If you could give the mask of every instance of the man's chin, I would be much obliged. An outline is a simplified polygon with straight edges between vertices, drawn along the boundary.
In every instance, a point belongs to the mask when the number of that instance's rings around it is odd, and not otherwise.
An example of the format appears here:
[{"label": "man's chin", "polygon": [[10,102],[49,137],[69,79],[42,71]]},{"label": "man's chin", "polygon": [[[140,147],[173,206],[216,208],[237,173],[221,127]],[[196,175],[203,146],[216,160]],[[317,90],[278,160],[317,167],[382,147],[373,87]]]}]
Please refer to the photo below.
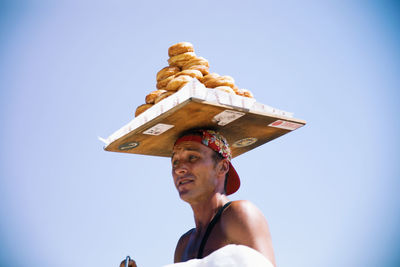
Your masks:
[{"label": "man's chin", "polygon": [[186,189],[183,189],[178,191],[180,197],[183,201],[188,202],[193,198],[193,195],[191,191]]},{"label": "man's chin", "polygon": [[183,189],[185,190],[179,190],[178,192],[181,199],[182,197],[182,199],[188,196],[189,194],[190,196],[190,194],[189,190]]}]

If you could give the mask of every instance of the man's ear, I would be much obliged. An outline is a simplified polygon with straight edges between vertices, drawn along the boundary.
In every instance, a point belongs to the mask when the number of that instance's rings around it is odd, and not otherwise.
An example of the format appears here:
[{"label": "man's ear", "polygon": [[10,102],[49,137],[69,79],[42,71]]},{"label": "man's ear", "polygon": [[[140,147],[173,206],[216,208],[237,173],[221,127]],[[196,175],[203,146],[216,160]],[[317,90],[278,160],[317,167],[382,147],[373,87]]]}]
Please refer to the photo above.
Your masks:
[{"label": "man's ear", "polygon": [[222,159],[218,164],[218,175],[220,175],[224,177],[226,176],[226,174],[229,170],[229,161],[226,159]]}]

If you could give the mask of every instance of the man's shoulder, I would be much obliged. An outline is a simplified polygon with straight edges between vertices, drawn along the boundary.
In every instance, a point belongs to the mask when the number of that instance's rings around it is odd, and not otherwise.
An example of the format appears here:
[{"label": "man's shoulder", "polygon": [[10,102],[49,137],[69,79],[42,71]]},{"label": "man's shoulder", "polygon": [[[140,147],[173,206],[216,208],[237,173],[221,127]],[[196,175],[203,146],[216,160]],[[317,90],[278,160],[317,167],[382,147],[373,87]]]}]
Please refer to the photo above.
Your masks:
[{"label": "man's shoulder", "polygon": [[225,210],[221,219],[221,223],[224,229],[231,230],[233,233],[240,229],[251,231],[254,230],[266,229],[267,225],[267,221],[261,211],[251,202],[247,200],[237,200],[232,202],[229,207]]},{"label": "man's shoulder", "polygon": [[190,238],[190,236],[193,232],[194,230],[195,232],[195,228],[193,228],[187,231],[187,232],[183,234],[179,240],[180,241],[182,240],[183,241]]},{"label": "man's shoulder", "polygon": [[177,247],[181,246],[186,247],[186,245],[188,242],[192,233],[195,231],[195,228],[193,228],[191,229],[182,235],[178,241],[177,246]]},{"label": "man's shoulder", "polygon": [[247,200],[235,200],[237,201],[232,201],[229,207],[226,211],[225,217],[231,218],[230,217],[236,218],[234,217],[247,218],[256,218],[260,216],[263,217],[262,212],[251,202]]},{"label": "man's shoulder", "polygon": [[184,250],[186,247],[189,241],[191,235],[195,229],[191,229],[182,235],[178,241],[175,251],[174,260],[174,262],[179,262],[182,257]]},{"label": "man's shoulder", "polygon": [[247,200],[234,200],[236,201],[231,201],[231,205],[230,205],[231,207],[242,208],[257,208],[251,201]]},{"label": "man's shoulder", "polygon": [[221,218],[221,226],[227,239],[230,243],[244,245],[254,249],[258,251],[268,258],[274,265],[274,258],[271,238],[267,221],[262,213],[254,204],[249,201],[243,200],[239,201],[233,201]]}]

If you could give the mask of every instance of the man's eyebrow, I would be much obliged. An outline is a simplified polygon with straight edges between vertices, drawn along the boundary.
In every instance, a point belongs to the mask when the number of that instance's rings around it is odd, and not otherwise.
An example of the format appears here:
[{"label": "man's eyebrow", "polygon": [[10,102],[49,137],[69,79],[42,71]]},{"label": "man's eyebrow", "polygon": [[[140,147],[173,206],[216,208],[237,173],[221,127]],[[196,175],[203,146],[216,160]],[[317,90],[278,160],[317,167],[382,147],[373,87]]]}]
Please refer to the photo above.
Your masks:
[{"label": "man's eyebrow", "polygon": [[193,148],[190,147],[182,149],[184,150],[193,151],[200,152],[200,149],[198,148]]},{"label": "man's eyebrow", "polygon": [[[194,148],[189,147],[181,149],[184,151],[192,151],[199,152],[200,154],[200,149],[198,148]],[[175,154],[175,152],[173,152],[171,156],[171,160],[172,160]]]}]

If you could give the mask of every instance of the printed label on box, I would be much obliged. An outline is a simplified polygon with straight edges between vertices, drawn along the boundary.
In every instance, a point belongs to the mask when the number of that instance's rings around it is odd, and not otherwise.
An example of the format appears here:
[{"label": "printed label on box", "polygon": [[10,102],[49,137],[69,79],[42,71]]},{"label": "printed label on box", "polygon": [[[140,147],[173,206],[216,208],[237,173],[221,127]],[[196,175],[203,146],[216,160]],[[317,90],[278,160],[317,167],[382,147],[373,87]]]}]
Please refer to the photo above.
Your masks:
[{"label": "printed label on box", "polygon": [[216,123],[221,126],[224,126],[241,117],[244,115],[245,115],[245,113],[237,111],[231,110],[226,110],[220,113],[215,116],[214,117],[212,121],[215,123]]},{"label": "printed label on box", "polygon": [[143,132],[143,134],[151,135],[155,135],[156,136],[161,134],[173,127],[175,126],[173,125],[166,124],[160,123],[150,128]]},{"label": "printed label on box", "polygon": [[280,120],[278,120],[268,125],[269,126],[284,129],[290,130],[294,130],[299,128],[303,126],[303,124],[302,124],[291,122]]}]

